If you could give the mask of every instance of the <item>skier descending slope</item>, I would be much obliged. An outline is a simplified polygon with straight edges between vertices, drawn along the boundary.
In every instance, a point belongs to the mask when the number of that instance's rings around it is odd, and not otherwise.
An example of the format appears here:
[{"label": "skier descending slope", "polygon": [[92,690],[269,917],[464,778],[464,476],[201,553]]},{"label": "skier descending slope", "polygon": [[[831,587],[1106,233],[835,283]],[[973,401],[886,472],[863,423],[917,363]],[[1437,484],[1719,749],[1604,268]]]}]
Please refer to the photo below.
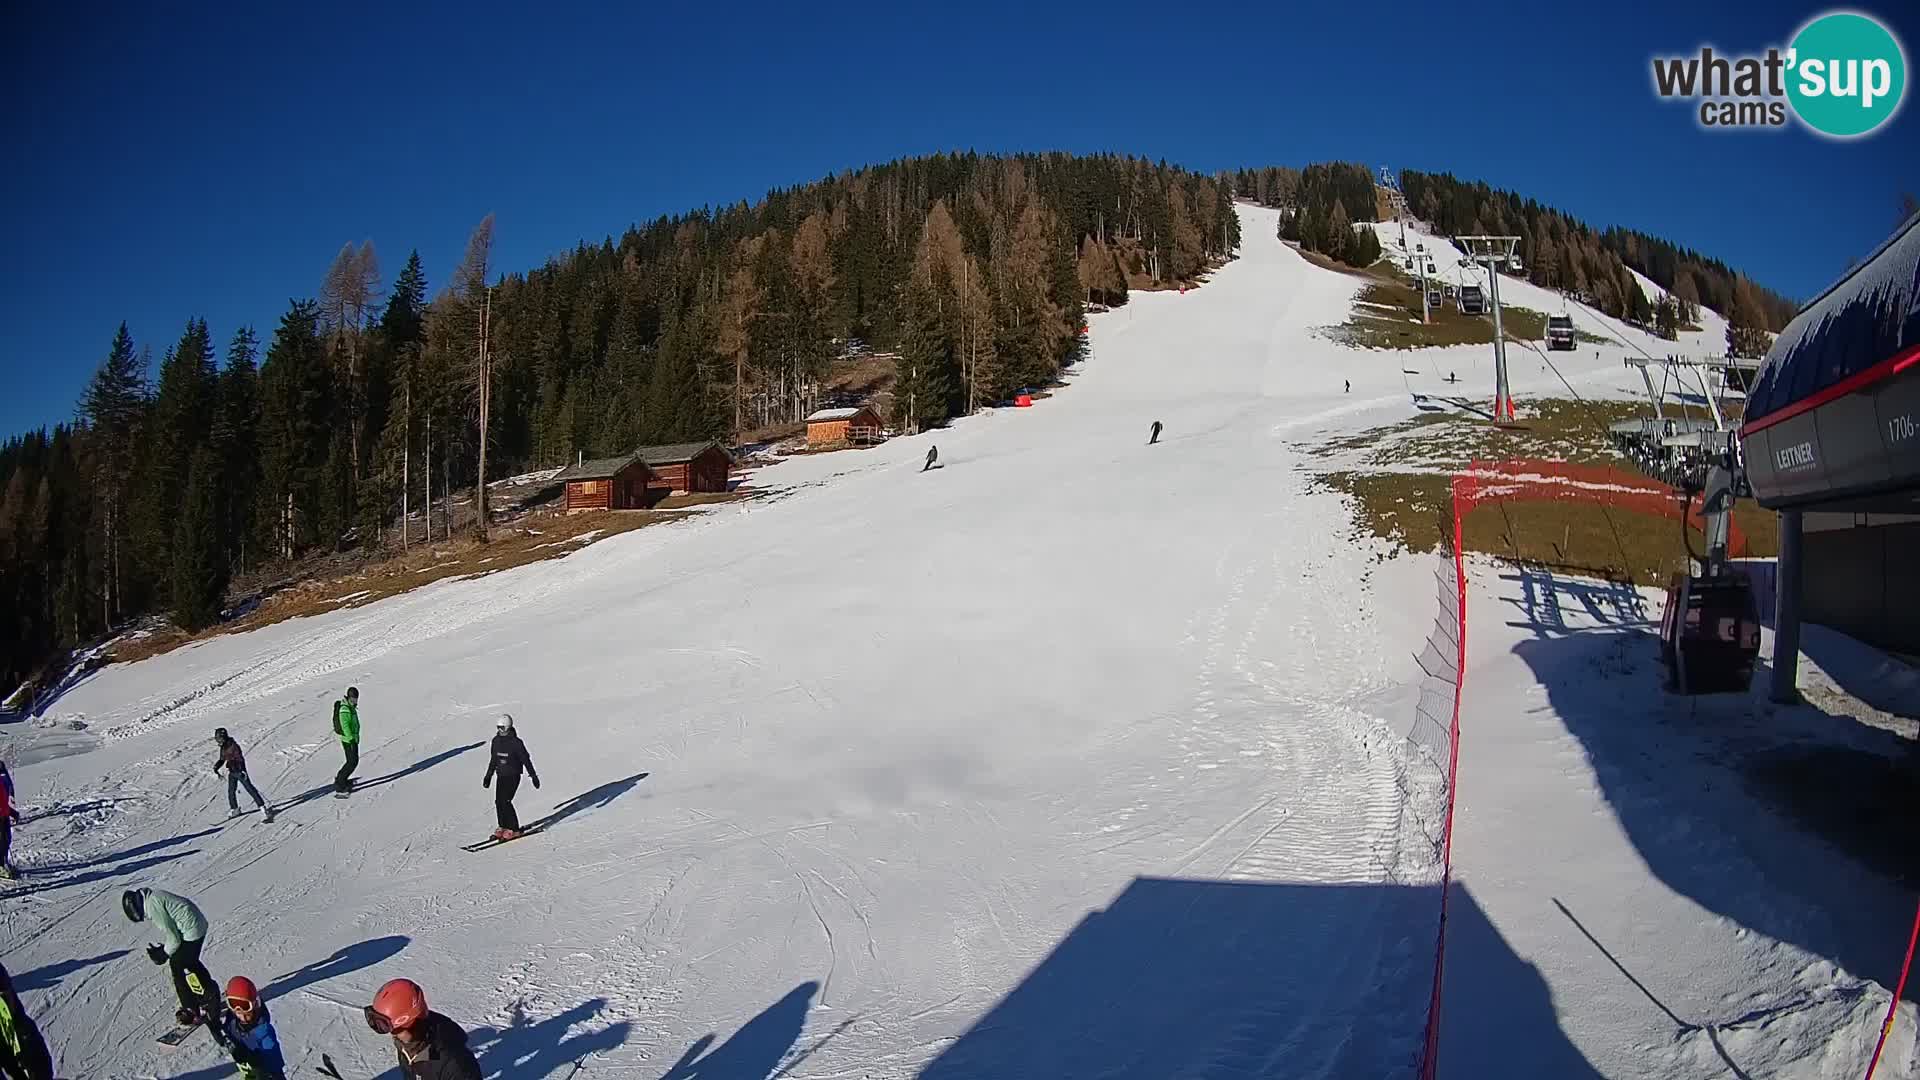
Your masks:
[{"label": "skier descending slope", "polygon": [[215,776],[219,775],[223,765],[227,772],[227,791],[230,809],[228,817],[237,817],[240,813],[237,797],[237,789],[244,786],[263,813],[263,820],[272,822],[274,814],[251,780],[247,770],[243,752],[237,741],[233,740],[225,728],[215,728],[214,735],[219,754],[214,767]]},{"label": "skier descending slope", "polygon": [[382,986],[364,1013],[368,1026],[377,1034],[392,1036],[402,1075],[420,1080],[482,1080],[482,1071],[467,1044],[467,1034],[457,1023],[439,1013],[430,1011],[423,990],[409,979],[394,979]]},{"label": "skier descending slope", "polygon": [[497,825],[494,838],[502,841],[514,839],[521,835],[520,825],[512,803],[524,768],[536,790],[540,787],[540,781],[525,747],[515,730],[512,715],[503,713],[497,721],[496,734],[492,740],[489,764],[483,782],[483,787],[490,786],[497,772],[500,784],[495,790]]},{"label": "skier descending slope", "polygon": [[164,937],[164,944],[148,944],[148,959],[170,968],[180,1006],[175,1018],[183,1028],[207,1021],[216,1038],[224,1042],[224,1032],[219,1030],[217,1020],[220,1008],[212,977],[200,960],[200,954],[208,928],[204,915],[193,902],[184,897],[158,889],[141,888],[124,891],[122,899],[123,909],[130,922],[149,922]]},{"label": "skier descending slope", "polygon": [[4,1080],[53,1080],[54,1072],[50,1052],[35,1024],[26,1013],[4,966],[0,966],[0,1077]]},{"label": "skier descending slope", "polygon": [[20,821],[20,814],[13,804],[13,782],[4,762],[0,762],[0,875],[10,879],[18,878],[19,874],[8,859],[13,823]]},{"label": "skier descending slope", "polygon": [[349,687],[343,697],[333,704],[333,731],[342,743],[344,754],[344,764],[335,777],[334,792],[336,797],[345,798],[351,789],[352,775],[357,766],[359,757],[360,727],[357,708],[359,693],[356,687]]},{"label": "skier descending slope", "polygon": [[1150,436],[1148,445],[1153,445],[1157,443],[1163,429],[1162,421],[1156,420],[1152,424],[1150,430]]},{"label": "skier descending slope", "polygon": [[924,472],[936,467],[938,455],[937,446],[930,446],[925,462],[921,471]]},{"label": "skier descending slope", "polygon": [[259,992],[252,980],[244,976],[236,976],[227,983],[224,996],[227,1012],[225,1027],[235,1061],[244,1080],[285,1080],[284,1054],[272,1024],[270,1013],[260,998]]}]

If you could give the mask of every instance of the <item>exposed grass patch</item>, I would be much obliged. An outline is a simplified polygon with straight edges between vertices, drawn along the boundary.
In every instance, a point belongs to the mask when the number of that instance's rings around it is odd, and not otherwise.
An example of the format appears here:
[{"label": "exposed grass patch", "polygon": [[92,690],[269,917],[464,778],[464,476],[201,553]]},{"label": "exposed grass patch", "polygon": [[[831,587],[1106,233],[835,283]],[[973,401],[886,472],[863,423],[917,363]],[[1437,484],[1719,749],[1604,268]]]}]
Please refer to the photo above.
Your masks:
[{"label": "exposed grass patch", "polygon": [[568,555],[613,536],[685,518],[701,506],[750,498],[754,493],[737,491],[725,493],[698,493],[669,497],[650,510],[535,515],[495,529],[493,540],[484,544],[467,535],[418,545],[411,550],[345,575],[303,582],[273,593],[244,615],[192,636],[170,626],[115,646],[108,659],[113,663],[139,661],[211,637],[257,629],[295,618],[366,605],[449,578],[479,576]]},{"label": "exposed grass patch", "polygon": [[[1494,338],[1491,315],[1462,315],[1454,303],[1445,301],[1430,310],[1430,322],[1421,322],[1420,285],[1384,260],[1360,274],[1371,282],[1356,298],[1355,308],[1345,323],[1328,331],[1331,337],[1346,344],[1372,348],[1407,349],[1456,345],[1490,344]],[[1537,341],[1544,339],[1547,316],[1527,308],[1502,305],[1502,331],[1512,340]]]},{"label": "exposed grass patch", "polygon": [[[1578,402],[1562,399],[1521,400],[1521,425],[1505,429],[1465,413],[1425,414],[1383,428],[1347,436],[1314,448],[1314,455],[1334,466],[1317,479],[1351,498],[1359,527],[1410,552],[1436,552],[1452,542],[1452,476],[1474,463],[1490,464],[1516,459],[1618,469],[1629,476],[1638,475],[1611,447],[1604,430],[1612,422],[1644,416],[1644,407],[1630,402]],[[1704,550],[1704,536],[1689,525],[1684,542],[1679,517],[1601,501],[1610,497],[1601,492],[1566,498],[1516,497],[1477,504],[1462,521],[1463,547],[1501,559],[1645,585],[1664,584],[1670,575],[1686,569],[1689,542],[1695,552]],[[1735,506],[1734,521],[1741,554],[1772,557],[1778,550],[1777,516],[1748,501]]]}]

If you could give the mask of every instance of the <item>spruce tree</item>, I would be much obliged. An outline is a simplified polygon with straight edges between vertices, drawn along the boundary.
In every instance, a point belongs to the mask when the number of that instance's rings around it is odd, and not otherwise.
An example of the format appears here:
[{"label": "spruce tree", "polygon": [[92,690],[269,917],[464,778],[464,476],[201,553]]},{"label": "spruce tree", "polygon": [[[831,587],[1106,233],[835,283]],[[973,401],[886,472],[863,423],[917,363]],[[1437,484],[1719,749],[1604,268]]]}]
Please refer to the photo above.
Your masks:
[{"label": "spruce tree", "polygon": [[193,453],[176,519],[172,542],[174,554],[171,570],[171,607],[174,620],[181,628],[193,633],[218,620],[227,581],[226,562],[220,547],[217,500],[221,469],[219,460],[211,449],[203,447]]}]

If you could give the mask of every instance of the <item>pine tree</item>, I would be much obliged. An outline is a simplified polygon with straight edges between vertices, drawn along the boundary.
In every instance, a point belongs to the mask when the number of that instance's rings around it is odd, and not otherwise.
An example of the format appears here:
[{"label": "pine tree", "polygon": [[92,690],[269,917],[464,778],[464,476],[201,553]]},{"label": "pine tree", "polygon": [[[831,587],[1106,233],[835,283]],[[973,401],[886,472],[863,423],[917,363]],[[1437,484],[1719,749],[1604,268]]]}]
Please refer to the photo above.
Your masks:
[{"label": "pine tree", "polygon": [[221,469],[219,460],[211,449],[203,446],[193,453],[175,526],[173,541],[171,605],[174,622],[191,633],[218,620],[227,581],[226,564],[220,545],[217,501]]},{"label": "pine tree", "polygon": [[136,356],[132,337],[123,321],[116,334],[108,356],[91,380],[80,407],[98,445],[92,484],[101,501],[101,576],[102,626],[111,626],[117,616],[126,610],[122,574],[130,485],[136,436],[147,407],[146,367]]},{"label": "pine tree", "polygon": [[253,518],[260,478],[258,374],[256,365],[257,339],[251,327],[242,327],[234,336],[228,350],[226,367],[219,377],[217,395],[218,405],[210,442],[221,463],[221,481],[218,495],[220,536],[223,555],[231,572],[246,573],[259,546]]},{"label": "pine tree", "polygon": [[272,551],[288,559],[318,537],[321,479],[336,420],[331,381],[319,328],[319,310],[312,301],[293,301],[277,327],[259,374],[262,479],[256,511],[272,540]]}]

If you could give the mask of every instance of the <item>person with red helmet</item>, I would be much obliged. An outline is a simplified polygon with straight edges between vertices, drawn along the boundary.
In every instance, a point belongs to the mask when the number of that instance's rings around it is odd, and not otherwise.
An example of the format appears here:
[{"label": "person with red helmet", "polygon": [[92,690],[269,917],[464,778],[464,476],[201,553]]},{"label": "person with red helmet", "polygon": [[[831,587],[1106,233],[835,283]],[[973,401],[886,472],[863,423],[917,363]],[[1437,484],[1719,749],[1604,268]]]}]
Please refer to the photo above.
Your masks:
[{"label": "person with red helmet", "polygon": [[231,1051],[243,1080],[285,1080],[286,1070],[283,1051],[267,1009],[254,982],[245,976],[235,976],[226,983],[224,994],[226,1013],[224,1023]]},{"label": "person with red helmet", "polygon": [[482,1071],[469,1047],[467,1034],[455,1021],[429,1009],[423,990],[413,981],[402,978],[384,983],[364,1012],[366,1022],[375,1033],[392,1037],[402,1075],[417,1080],[482,1080]]}]

